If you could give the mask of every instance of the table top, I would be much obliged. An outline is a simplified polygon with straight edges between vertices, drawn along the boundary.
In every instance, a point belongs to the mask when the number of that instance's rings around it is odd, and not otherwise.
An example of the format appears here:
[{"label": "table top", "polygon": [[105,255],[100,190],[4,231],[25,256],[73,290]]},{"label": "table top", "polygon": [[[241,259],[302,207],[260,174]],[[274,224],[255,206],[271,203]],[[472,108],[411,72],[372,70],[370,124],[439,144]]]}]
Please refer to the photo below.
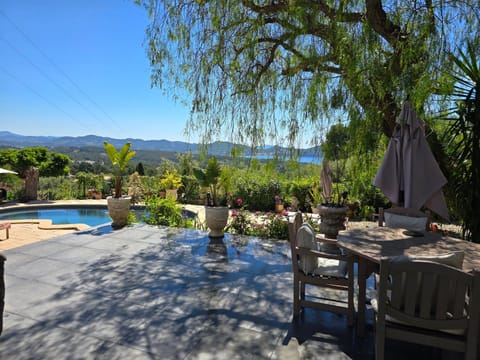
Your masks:
[{"label": "table top", "polygon": [[463,270],[468,271],[475,269],[480,269],[480,244],[470,242],[445,236],[438,232],[424,232],[422,237],[409,236],[404,233],[406,229],[398,229],[386,227],[373,227],[371,228],[346,230],[339,232],[337,239],[338,245],[350,252],[379,264],[382,257],[387,257],[403,255],[418,256],[429,256],[449,253],[453,251],[463,251],[464,255]]}]

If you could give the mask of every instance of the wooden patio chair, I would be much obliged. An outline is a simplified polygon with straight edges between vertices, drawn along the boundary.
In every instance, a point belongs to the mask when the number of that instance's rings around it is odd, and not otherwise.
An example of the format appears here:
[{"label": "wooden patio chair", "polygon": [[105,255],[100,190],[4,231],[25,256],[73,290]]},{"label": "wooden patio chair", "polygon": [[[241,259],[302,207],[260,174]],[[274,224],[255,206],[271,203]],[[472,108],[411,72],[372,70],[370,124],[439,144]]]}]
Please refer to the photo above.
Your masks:
[{"label": "wooden patio chair", "polygon": [[[335,252],[331,252],[332,239],[328,239],[327,250],[322,251],[321,243],[322,239],[317,237],[309,224],[302,224],[302,214],[299,212],[289,220],[289,237],[291,248],[294,282],[294,317],[298,316],[302,307],[310,307],[347,315],[349,327],[354,324],[354,283],[353,256],[345,254],[339,249]],[[306,291],[307,285],[345,291],[347,300],[332,297],[327,298],[328,293],[323,294],[321,299],[310,297],[306,298]]]},{"label": "wooden patio chair", "polygon": [[389,338],[465,353],[465,359],[476,359],[478,331],[479,330],[480,280],[478,271],[471,274],[450,266],[434,262],[419,260],[413,260],[406,257],[394,259],[382,259],[380,266],[380,280],[377,299],[372,300],[372,306],[376,312],[376,360],[384,359],[385,339]]}]

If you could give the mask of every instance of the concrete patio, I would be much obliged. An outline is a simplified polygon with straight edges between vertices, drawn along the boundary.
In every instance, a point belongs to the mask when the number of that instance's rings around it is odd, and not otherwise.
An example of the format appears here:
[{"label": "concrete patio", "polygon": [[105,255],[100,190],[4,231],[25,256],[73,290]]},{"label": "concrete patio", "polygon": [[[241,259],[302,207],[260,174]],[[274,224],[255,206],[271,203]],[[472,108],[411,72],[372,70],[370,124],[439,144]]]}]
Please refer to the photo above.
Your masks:
[{"label": "concrete patio", "polygon": [[[344,316],[307,309],[300,319],[292,321],[292,277],[289,243],[282,241],[270,241],[249,237],[226,235],[222,243],[211,243],[206,232],[136,224],[113,232],[110,224],[58,237],[6,251],[6,304],[4,316],[4,330],[0,338],[0,359],[299,359],[374,359],[373,332],[371,326],[365,339],[356,338],[354,329],[348,327]],[[389,342],[386,356],[391,359],[416,358],[435,358],[441,354],[424,348]]]}]

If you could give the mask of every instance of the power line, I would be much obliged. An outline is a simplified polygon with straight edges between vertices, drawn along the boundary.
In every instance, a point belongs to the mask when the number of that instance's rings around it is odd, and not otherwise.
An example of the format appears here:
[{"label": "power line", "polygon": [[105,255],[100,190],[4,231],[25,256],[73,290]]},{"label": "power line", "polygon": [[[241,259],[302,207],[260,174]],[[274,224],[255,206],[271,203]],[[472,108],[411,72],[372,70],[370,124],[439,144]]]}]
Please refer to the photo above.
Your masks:
[{"label": "power line", "polygon": [[[0,12],[15,29],[35,48],[54,68],[61,74],[82,94],[98,109],[121,131],[123,130],[113,118],[95,101],[64,71],[38,46],[36,44],[16,23],[14,23],[1,9]],[[99,118],[83,105],[78,102],[77,100],[73,99],[78,104],[88,112],[95,118],[100,121],[102,120]],[[13,47],[13,45],[5,39],[11,47]],[[33,65],[31,61],[27,59],[32,65]],[[39,68],[34,65],[37,69]],[[69,95],[70,99],[72,97]],[[19,51],[15,49],[17,52]],[[25,57],[24,55],[21,56]]]},{"label": "power line", "polygon": [[20,83],[27,88],[36,95],[47,103],[55,108],[64,114],[78,124],[82,125],[83,126],[85,130],[89,130],[88,126],[87,126],[80,121],[62,108],[45,97],[38,92],[30,86],[25,82],[11,73],[1,66],[0,65],[0,70],[3,70],[2,71],[13,79]]},{"label": "power line", "polygon": [[69,91],[62,86],[56,81],[50,77],[47,73],[34,63],[24,54],[11,43],[11,42],[4,38],[0,38],[2,40],[8,44],[18,55],[22,57],[33,67],[39,72],[49,81],[62,91],[64,94],[81,107],[97,120],[102,121],[98,117],[79,101],[75,97],[71,95]]}]

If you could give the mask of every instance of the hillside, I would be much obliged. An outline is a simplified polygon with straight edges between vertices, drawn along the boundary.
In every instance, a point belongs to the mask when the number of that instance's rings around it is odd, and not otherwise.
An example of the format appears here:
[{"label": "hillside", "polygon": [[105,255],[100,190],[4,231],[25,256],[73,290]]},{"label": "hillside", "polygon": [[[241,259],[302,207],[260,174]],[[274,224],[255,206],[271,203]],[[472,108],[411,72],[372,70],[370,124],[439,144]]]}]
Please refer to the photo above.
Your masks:
[{"label": "hillside", "polygon": [[[63,137],[45,136],[26,136],[13,133],[6,131],[0,131],[0,147],[7,148],[19,148],[40,146],[55,151],[67,154],[74,160],[79,161],[96,161],[101,159],[104,152],[103,147],[103,142],[107,141],[117,147],[120,147],[127,142],[132,142],[132,149],[137,150],[136,160],[143,162],[146,164],[158,163],[162,158],[176,160],[176,153],[185,153],[190,152],[195,155],[198,155],[201,148],[200,144],[191,143],[179,141],[159,140],[146,140],[129,138],[121,139],[117,139],[92,135],[73,137],[67,136]],[[232,148],[242,149],[245,156],[251,156],[250,148],[243,145],[239,145],[229,142],[215,142],[208,145],[208,154],[218,156],[230,156]],[[262,158],[273,156],[275,154],[284,155],[288,153],[287,148],[272,146],[268,146],[257,151],[255,155],[261,155]],[[318,146],[306,149],[300,149],[300,156],[321,156],[321,151]]]}]

